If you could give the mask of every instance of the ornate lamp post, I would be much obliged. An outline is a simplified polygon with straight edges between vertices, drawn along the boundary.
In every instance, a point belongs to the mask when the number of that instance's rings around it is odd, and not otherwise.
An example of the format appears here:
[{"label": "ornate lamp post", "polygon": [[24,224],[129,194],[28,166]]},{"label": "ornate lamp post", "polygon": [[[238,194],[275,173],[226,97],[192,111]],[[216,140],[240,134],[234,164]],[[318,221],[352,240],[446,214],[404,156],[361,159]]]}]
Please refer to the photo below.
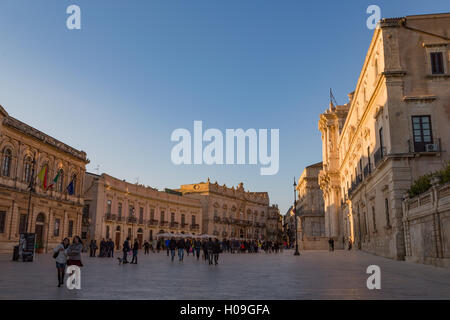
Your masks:
[{"label": "ornate lamp post", "polygon": [[296,185],[297,187],[296,181],[294,176],[294,185],[293,183],[294,191],[294,202],[293,211],[295,222],[295,240],[296,242],[295,247],[295,251],[294,256],[298,256],[300,255],[298,247],[298,225],[296,209]]}]

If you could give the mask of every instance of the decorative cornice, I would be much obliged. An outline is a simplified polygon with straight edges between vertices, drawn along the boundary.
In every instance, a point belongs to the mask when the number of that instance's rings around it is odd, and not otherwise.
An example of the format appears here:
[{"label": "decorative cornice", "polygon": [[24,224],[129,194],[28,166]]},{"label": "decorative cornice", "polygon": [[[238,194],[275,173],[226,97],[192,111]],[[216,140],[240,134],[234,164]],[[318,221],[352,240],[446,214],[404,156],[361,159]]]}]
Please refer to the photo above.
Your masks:
[{"label": "decorative cornice", "polygon": [[53,147],[66,153],[86,163],[90,163],[89,162],[84,151],[80,151],[40,131],[14,118],[9,116],[3,120],[3,124],[12,128],[20,132],[38,140]]},{"label": "decorative cornice", "polygon": [[423,95],[421,96],[404,96],[403,99],[404,102],[408,102],[425,103],[429,103],[434,101],[438,98],[436,96],[432,95]]}]

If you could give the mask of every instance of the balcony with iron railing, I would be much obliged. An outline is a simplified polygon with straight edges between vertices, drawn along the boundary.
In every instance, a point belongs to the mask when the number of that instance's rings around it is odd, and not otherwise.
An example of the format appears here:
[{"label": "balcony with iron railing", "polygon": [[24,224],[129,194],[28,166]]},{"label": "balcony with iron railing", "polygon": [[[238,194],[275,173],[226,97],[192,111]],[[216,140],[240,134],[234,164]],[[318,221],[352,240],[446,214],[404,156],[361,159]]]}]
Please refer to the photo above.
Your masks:
[{"label": "balcony with iron railing", "polygon": [[143,218],[139,218],[137,223],[140,225],[144,225],[145,224],[145,220]]},{"label": "balcony with iron railing", "polygon": [[386,148],[384,147],[379,147],[374,153],[374,163],[375,167],[377,167],[379,163],[383,160],[386,155]]},{"label": "balcony with iron railing", "polygon": [[116,216],[115,214],[107,213],[105,216],[105,221],[116,221]]},{"label": "balcony with iron railing", "polygon": [[168,226],[168,221],[162,221],[164,220],[160,221],[160,224],[159,224],[161,227]]},{"label": "balcony with iron railing", "polygon": [[178,228],[179,224],[178,222],[173,221],[171,222],[170,223],[169,227],[172,228]]},{"label": "balcony with iron railing", "polygon": [[133,216],[129,216],[127,219],[127,223],[134,224],[132,223],[137,223],[137,218]]},{"label": "balcony with iron railing", "polygon": [[223,217],[222,220],[223,223],[229,224],[230,222],[229,218],[225,217]]},{"label": "balcony with iron railing", "polygon": [[158,220],[150,219],[147,223],[148,226],[157,226],[158,224]]},{"label": "balcony with iron railing", "polygon": [[186,228],[188,225],[188,223],[182,222],[181,224],[181,228]]},{"label": "balcony with iron railing", "polygon": [[190,230],[196,231],[194,230],[199,230],[199,224],[191,224],[190,226]]},{"label": "balcony with iron railing", "polygon": [[213,220],[214,218],[214,222],[220,222],[220,217],[218,216],[214,216]]},{"label": "balcony with iron railing", "polygon": [[117,221],[120,222],[124,222],[125,221],[125,217],[124,217],[120,215],[117,217]]},{"label": "balcony with iron railing", "polygon": [[371,162],[367,163],[363,170],[363,174],[364,178],[366,178],[370,175],[372,170],[371,169],[371,163],[369,163]]}]

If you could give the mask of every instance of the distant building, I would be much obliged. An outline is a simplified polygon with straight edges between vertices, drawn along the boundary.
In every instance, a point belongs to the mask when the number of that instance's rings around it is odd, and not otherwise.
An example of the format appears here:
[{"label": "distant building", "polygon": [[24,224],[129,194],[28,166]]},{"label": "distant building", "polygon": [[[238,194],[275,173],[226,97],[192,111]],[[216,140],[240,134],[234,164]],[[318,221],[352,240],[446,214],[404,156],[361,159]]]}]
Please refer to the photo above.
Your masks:
[{"label": "distant building", "polygon": [[[320,115],[319,128],[322,134],[323,156],[323,169],[319,176],[319,183],[324,195],[326,236],[334,237],[338,245],[350,239],[354,242],[353,247],[382,256],[403,260],[406,254],[405,237],[413,238],[416,244],[425,244],[433,229],[432,224],[427,224],[426,228],[409,228],[410,219],[404,220],[402,204],[406,192],[418,177],[441,168],[450,158],[450,53],[449,49],[450,13],[411,16],[381,20],[374,34],[354,92],[349,95],[349,102],[343,105],[330,104],[329,110]],[[443,219],[441,231],[444,242],[444,256],[450,256],[450,231],[448,219]]]},{"label": "distant building", "polygon": [[267,231],[267,226],[269,219],[269,213],[277,210],[269,205],[269,197],[267,192],[253,192],[245,191],[242,182],[236,187],[220,186],[217,182],[211,183],[208,178],[208,181],[194,184],[183,185],[177,190],[187,197],[197,199],[202,203],[203,211],[202,232],[219,237],[226,238],[233,238],[255,240],[265,240],[268,238]]},{"label": "distant building", "polygon": [[89,224],[86,228],[87,237],[88,241],[96,239],[98,244],[102,238],[111,239],[115,242],[116,248],[120,248],[127,237],[133,240],[137,239],[141,245],[146,240],[155,240],[158,233],[190,233],[194,235],[200,234],[202,229],[202,207],[200,201],[187,197],[168,189],[164,192],[153,188],[131,183],[118,179],[106,174],[98,175],[90,173],[86,173],[84,193],[85,197],[85,214],[89,219]]}]

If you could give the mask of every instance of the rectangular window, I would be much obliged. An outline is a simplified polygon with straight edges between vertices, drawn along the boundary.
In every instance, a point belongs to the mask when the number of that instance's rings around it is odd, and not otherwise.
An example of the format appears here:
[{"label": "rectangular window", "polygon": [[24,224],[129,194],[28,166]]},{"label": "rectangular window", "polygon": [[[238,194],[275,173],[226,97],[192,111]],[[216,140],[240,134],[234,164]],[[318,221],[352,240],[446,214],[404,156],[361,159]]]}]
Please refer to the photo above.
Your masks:
[{"label": "rectangular window", "polygon": [[68,229],[68,237],[72,237],[73,235],[73,228],[74,222],[73,220],[69,220]]},{"label": "rectangular window", "polygon": [[171,212],[171,223],[175,222],[175,213],[173,212]]},{"label": "rectangular window", "polygon": [[154,220],[154,216],[155,210],[154,209],[150,209],[150,220],[154,221],[152,220]]},{"label": "rectangular window", "polygon": [[59,236],[60,230],[60,219],[55,219],[54,224],[54,235],[55,237]]},{"label": "rectangular window", "polygon": [[106,239],[109,239],[110,237],[110,227],[108,226],[106,226]]},{"label": "rectangular window", "polygon": [[376,222],[375,208],[376,207],[372,206],[372,212],[373,224],[373,228],[375,232],[377,231]]},{"label": "rectangular window", "polygon": [[121,217],[122,215],[122,203],[118,203],[118,216]]},{"label": "rectangular window", "polygon": [[423,116],[412,116],[413,133],[414,149],[415,152],[422,152],[426,151],[426,144],[432,144],[433,142],[431,123],[431,119],[429,115]]},{"label": "rectangular window", "polygon": [[444,74],[444,66],[443,53],[441,52],[432,52],[431,54],[430,52],[431,70],[432,74]]},{"label": "rectangular window", "polygon": [[164,220],[165,216],[165,213],[166,212],[162,211],[160,213],[160,221],[162,222],[166,220]]},{"label": "rectangular window", "polygon": [[139,215],[139,219],[141,223],[142,223],[142,222],[144,218],[144,208],[142,207],[140,207]]},{"label": "rectangular window", "polygon": [[385,206],[386,222],[386,226],[390,226],[390,217],[389,202],[387,198],[385,200]]},{"label": "rectangular window", "polygon": [[131,204],[129,207],[129,215],[131,218],[134,214],[134,208]]},{"label": "rectangular window", "polygon": [[[384,143],[383,136],[383,129],[382,126],[379,130],[379,134],[380,148],[382,154],[383,152]],[[380,155],[383,156],[383,154]]]},{"label": "rectangular window", "polygon": [[19,224],[19,233],[26,233],[27,214],[26,216],[26,214],[22,214],[20,215]]},{"label": "rectangular window", "polygon": [[192,220],[192,225],[195,225],[196,223],[196,216],[194,215],[193,214],[191,220],[192,218],[191,222]]},{"label": "rectangular window", "polygon": [[0,233],[4,233],[5,232],[6,216],[6,211],[0,211]]},{"label": "rectangular window", "polygon": [[184,225],[185,223],[185,214],[182,214],[181,217],[181,224]]},{"label": "rectangular window", "polygon": [[108,200],[107,203],[107,214],[111,214],[112,205],[112,201],[110,200]]}]

